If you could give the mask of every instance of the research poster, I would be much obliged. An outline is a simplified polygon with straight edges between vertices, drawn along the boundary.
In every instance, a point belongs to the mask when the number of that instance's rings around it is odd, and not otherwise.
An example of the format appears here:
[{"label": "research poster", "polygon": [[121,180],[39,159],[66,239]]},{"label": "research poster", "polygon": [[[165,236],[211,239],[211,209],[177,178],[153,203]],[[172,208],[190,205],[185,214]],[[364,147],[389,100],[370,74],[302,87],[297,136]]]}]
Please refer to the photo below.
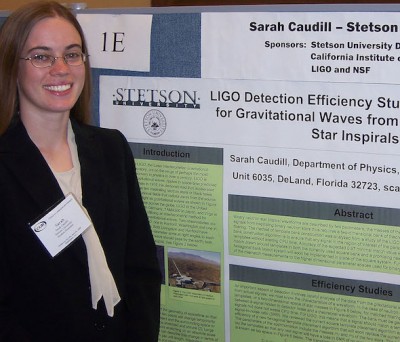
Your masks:
[{"label": "research poster", "polygon": [[[90,36],[91,47],[100,55],[108,47],[121,58],[128,57],[120,67],[93,55],[98,93],[99,125],[121,130],[130,142],[136,161],[141,188],[159,253],[163,274],[160,341],[182,340],[187,341],[396,341],[400,339],[400,157],[399,153],[400,135],[400,12],[338,11],[303,12],[286,7],[285,11],[262,10],[186,13],[133,15],[115,28],[109,26],[106,33],[95,26],[96,14],[80,14],[78,18]],[[129,71],[130,48],[143,33],[149,42],[141,41],[140,58],[134,58]],[[137,18],[146,22],[145,34],[127,24]]]}]

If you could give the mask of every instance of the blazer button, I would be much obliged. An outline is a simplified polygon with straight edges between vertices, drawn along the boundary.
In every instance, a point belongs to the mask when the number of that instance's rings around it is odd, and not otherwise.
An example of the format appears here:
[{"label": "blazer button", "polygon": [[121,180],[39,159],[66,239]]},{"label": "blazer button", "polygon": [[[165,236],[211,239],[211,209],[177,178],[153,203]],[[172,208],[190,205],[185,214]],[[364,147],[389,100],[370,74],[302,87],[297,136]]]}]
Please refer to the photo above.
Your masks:
[{"label": "blazer button", "polygon": [[105,329],[106,327],[105,323],[103,323],[95,322],[94,324],[95,328],[97,331],[101,331]]}]

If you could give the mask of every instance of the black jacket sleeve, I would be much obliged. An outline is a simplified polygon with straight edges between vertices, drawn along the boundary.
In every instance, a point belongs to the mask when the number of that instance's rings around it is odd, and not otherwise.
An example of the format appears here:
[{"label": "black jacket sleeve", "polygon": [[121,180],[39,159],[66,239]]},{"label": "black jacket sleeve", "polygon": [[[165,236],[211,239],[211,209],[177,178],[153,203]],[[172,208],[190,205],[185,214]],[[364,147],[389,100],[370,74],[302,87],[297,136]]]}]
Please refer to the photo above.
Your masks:
[{"label": "black jacket sleeve", "polygon": [[126,166],[127,184],[129,191],[129,208],[130,212],[127,245],[126,262],[126,283],[128,295],[128,307],[130,314],[130,341],[140,341],[157,342],[160,323],[160,291],[161,275],[156,254],[156,248],[143,202],[137,177],[134,160],[128,143],[125,140]]}]

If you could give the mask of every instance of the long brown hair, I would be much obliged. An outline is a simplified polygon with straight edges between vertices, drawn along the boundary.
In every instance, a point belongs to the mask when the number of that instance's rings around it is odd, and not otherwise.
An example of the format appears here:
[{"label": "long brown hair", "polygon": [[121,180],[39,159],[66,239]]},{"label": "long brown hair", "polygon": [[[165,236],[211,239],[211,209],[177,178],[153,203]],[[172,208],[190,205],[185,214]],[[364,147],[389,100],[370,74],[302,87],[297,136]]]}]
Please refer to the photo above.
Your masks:
[{"label": "long brown hair", "polygon": [[[82,49],[83,53],[88,54],[87,46],[82,29],[75,17],[69,10],[60,4],[54,1],[41,1],[27,4],[14,11],[6,20],[0,30],[0,136],[7,130],[13,118],[18,112],[18,98],[17,83],[19,59],[27,39],[33,27],[40,21],[46,18],[55,17],[60,17],[71,23],[78,32],[82,41]],[[70,115],[79,122],[84,123],[89,123],[91,115],[91,100],[92,86],[89,61],[87,60],[85,64],[85,83],[82,91],[75,105],[71,110]]]}]

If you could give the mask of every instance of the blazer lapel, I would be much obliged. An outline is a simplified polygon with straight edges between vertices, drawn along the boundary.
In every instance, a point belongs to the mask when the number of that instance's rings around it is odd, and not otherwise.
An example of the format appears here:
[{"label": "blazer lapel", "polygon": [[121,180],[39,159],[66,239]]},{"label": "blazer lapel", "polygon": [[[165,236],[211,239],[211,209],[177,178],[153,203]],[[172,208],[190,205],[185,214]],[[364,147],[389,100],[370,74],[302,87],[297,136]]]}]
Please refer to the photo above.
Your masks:
[{"label": "blazer lapel", "polygon": [[[10,128],[4,136],[1,137],[2,141],[0,151],[0,158],[2,158],[2,163],[9,169],[11,174],[15,177],[17,182],[26,190],[27,195],[31,198],[32,202],[38,206],[38,215],[40,215],[64,198],[63,193],[59,185],[50,168],[39,150],[29,137],[23,124],[19,120],[14,127]],[[86,268],[87,262],[86,250],[82,237],[78,238],[68,247]],[[32,221],[38,217],[32,217]]]},{"label": "blazer lapel", "polygon": [[97,140],[94,134],[84,126],[78,124],[73,120],[71,120],[77,145],[80,164],[81,168],[82,190],[82,198],[83,204],[89,213],[95,228],[100,237],[105,223],[105,214],[107,205],[105,185],[107,180],[105,176],[105,162],[102,151],[98,146]]},{"label": "blazer lapel", "polygon": [[18,122],[15,126],[8,131],[2,138],[2,142],[0,152],[3,164],[9,169],[16,179],[19,184],[21,184],[31,198],[33,202],[37,204],[41,211],[45,211],[64,197],[60,188],[48,165],[38,149],[30,139],[22,123]]}]

